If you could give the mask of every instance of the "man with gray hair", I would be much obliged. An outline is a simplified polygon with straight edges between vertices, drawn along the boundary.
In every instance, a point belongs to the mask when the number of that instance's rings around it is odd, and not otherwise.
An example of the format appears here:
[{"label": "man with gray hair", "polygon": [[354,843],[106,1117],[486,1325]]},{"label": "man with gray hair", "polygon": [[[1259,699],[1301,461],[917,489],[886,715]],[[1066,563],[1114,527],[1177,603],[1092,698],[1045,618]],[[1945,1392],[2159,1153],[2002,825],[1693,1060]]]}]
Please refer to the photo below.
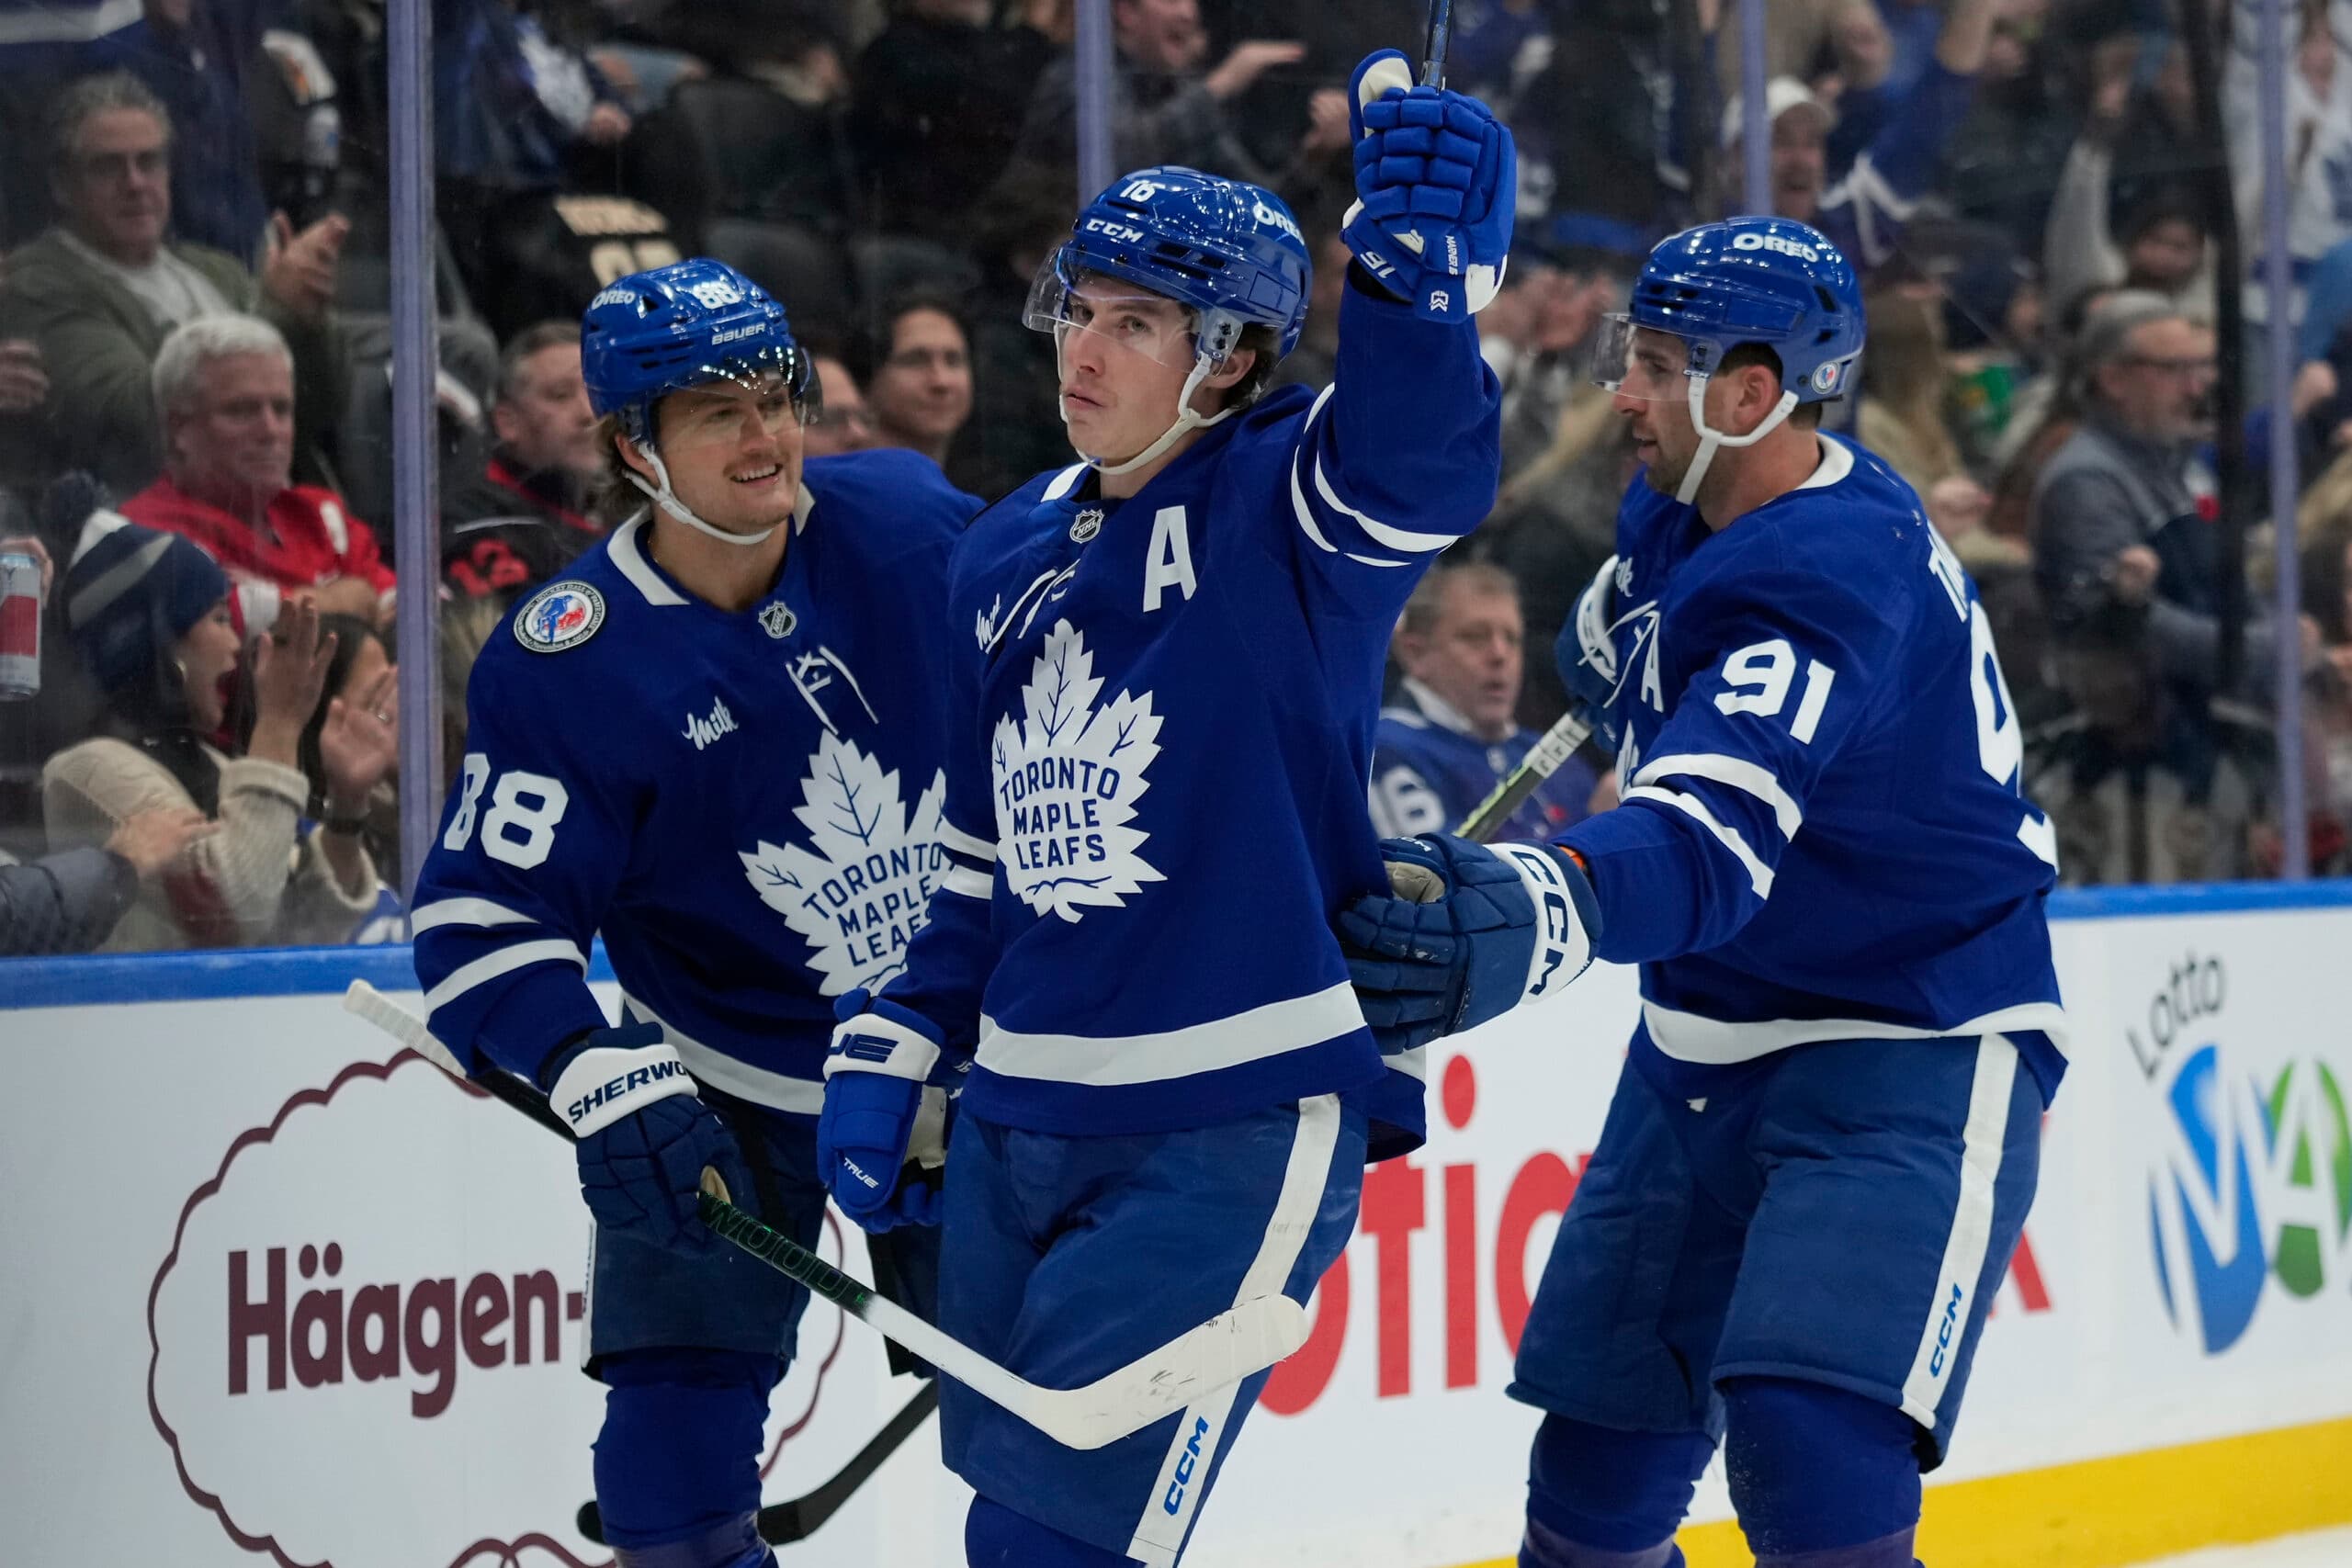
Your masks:
[{"label": "man with gray hair", "polygon": [[311,598],[324,612],[356,615],[380,625],[390,619],[394,579],[369,528],[330,490],[292,483],[296,397],[292,359],[284,338],[267,322],[250,316],[201,316],[175,330],[160,347],[152,373],[152,395],[165,449],[165,475],[123,504],[121,513],[141,525],[186,536],[205,547],[230,573],[248,632],[268,626],[287,597]]},{"label": "man with gray hair", "polygon": [[[1518,765],[1539,737],[1518,724],[1515,715],[1523,676],[1523,622],[1517,581],[1509,573],[1488,563],[1438,565],[1417,585],[1404,608],[1389,650],[1404,676],[1395,701],[1381,709],[1375,738],[1368,801],[1374,829],[1385,838],[1451,831]],[[1497,836],[1505,840],[1542,839],[1573,825],[1589,814],[1599,777],[1581,759],[1571,758],[1509,819]]]},{"label": "man with gray hair", "polygon": [[[2075,391],[2086,413],[2081,426],[2052,456],[2035,486],[2031,505],[2036,578],[2045,608],[2061,639],[2112,636],[2118,626],[2132,628],[2146,641],[2156,672],[2191,711],[2201,712],[2211,694],[2220,646],[2221,563],[2212,525],[2219,513],[2212,480],[2198,452],[2213,429],[2211,397],[2216,373],[2214,333],[2163,294],[2128,290],[2107,300],[2086,321],[2074,360]],[[2266,691],[2278,640],[2272,626],[2254,621],[2247,626],[2247,692]],[[2317,627],[2304,617],[2301,657],[2316,654]]]},{"label": "man with gray hair", "polygon": [[275,324],[292,346],[305,404],[322,421],[344,404],[344,366],[330,309],[346,220],[331,215],[297,235],[280,220],[258,279],[232,256],[206,247],[169,243],[171,124],[163,102],[134,76],[119,71],[80,79],[61,90],[50,110],[51,180],[61,220],[10,256],[0,295],[0,338],[27,337],[39,344],[49,375],[46,455],[58,469],[85,468],[120,494],[141,487],[164,467],[163,433],[149,395],[148,370],[166,334],[186,321],[207,314],[257,313]]}]

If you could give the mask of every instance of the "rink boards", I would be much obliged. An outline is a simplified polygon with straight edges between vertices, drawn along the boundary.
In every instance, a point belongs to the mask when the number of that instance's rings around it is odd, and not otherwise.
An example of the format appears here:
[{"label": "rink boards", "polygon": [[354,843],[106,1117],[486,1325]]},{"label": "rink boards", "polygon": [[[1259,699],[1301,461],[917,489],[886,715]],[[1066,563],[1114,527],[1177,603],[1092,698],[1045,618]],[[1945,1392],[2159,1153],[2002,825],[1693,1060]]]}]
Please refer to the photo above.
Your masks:
[{"label": "rink boards", "polygon": [[[585,1224],[564,1152],[507,1109],[462,1090],[338,1009],[348,978],[409,991],[405,949],[0,964],[0,1481],[17,1561],[220,1566],[265,1558],[338,1568],[582,1568],[610,1560],[575,1532],[599,1391],[578,1372]],[[2235,886],[2066,898],[2057,930],[2075,1065],[2046,1129],[2041,1194],[1988,1330],[1951,1461],[1932,1488],[1922,1553],[1939,1568],[2090,1567],[2352,1519],[2352,884],[2302,891]],[[1547,1243],[1598,1131],[1636,1003],[1630,974],[1597,971],[1555,1001],[1449,1043],[1431,1061],[1430,1146],[1371,1172],[1359,1234],[1319,1292],[1314,1337],[1274,1378],[1195,1537],[1194,1568],[1447,1568],[1507,1559],[1515,1545],[1530,1414],[1500,1393]],[[876,1340],[820,1303],[770,1418],[769,1499],[796,1495],[828,1476],[912,1391],[886,1378]],[[963,1501],[927,1428],[786,1565],[956,1563]],[[1685,1536],[1694,1565],[1746,1562],[1729,1525],[1698,1523]],[[1700,1518],[1728,1515],[1719,1474],[1708,1477]]]}]

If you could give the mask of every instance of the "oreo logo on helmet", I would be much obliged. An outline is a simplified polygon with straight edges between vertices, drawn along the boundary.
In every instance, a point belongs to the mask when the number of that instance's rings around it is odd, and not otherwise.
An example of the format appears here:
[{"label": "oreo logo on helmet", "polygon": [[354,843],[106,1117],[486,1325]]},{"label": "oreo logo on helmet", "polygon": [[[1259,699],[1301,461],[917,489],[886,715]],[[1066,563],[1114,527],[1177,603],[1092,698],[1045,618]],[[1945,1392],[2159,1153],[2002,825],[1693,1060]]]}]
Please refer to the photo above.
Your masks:
[{"label": "oreo logo on helmet", "polygon": [[594,310],[611,305],[632,303],[637,298],[636,291],[623,284],[607,288],[596,295],[591,302],[589,309]]},{"label": "oreo logo on helmet", "polygon": [[1810,262],[1818,262],[1821,258],[1815,247],[1779,235],[1746,231],[1736,235],[1732,242],[1733,249],[1742,251],[1756,251],[1766,250],[1792,256]]},{"label": "oreo logo on helmet", "polygon": [[579,645],[596,634],[605,616],[605,602],[597,589],[582,581],[569,580],[551,584],[536,593],[515,614],[513,631],[519,644],[536,653],[556,653]]},{"label": "oreo logo on helmet", "polygon": [[1253,198],[1252,217],[1259,224],[1274,226],[1293,238],[1304,243],[1303,233],[1289,215],[1261,199]]}]

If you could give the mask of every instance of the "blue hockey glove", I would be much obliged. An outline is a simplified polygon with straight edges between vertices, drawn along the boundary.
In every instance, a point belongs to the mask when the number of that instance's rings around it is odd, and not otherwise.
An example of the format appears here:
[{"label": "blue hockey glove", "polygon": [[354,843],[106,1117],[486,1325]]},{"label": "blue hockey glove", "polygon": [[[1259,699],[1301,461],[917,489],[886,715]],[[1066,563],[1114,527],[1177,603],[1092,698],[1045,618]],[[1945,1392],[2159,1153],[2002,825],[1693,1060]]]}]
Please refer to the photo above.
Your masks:
[{"label": "blue hockey glove", "polygon": [[1447,90],[1414,85],[1412,70],[1403,54],[1389,49],[1365,57],[1351,78],[1350,96],[1357,200],[1344,219],[1343,238],[1362,265],[1425,320],[1461,323],[1486,307],[1498,293],[1510,247],[1518,182],[1511,133],[1476,99]]},{"label": "blue hockey glove", "polygon": [[1336,922],[1360,1005],[1385,1055],[1399,1054],[1477,1025],[1525,999],[1551,995],[1587,967],[1599,924],[1598,907],[1587,878],[1563,851],[1534,843],[1485,847],[1449,834],[1383,840],[1392,893],[1361,897],[1343,909]]},{"label": "blue hockey glove", "polygon": [[695,1084],[655,1023],[594,1031],[555,1058],[546,1070],[551,1106],[573,1131],[583,1199],[600,1226],[686,1254],[701,1254],[719,1243],[697,1215],[701,1171],[715,1168],[737,1202],[750,1204],[751,1182],[738,1145],[722,1120],[700,1100]]},{"label": "blue hockey glove", "polygon": [[1583,709],[1608,747],[1613,750],[1622,747],[1621,724],[1614,706],[1621,686],[1618,655],[1614,640],[1614,577],[1619,559],[1614,555],[1607,559],[1579,597],[1555,642],[1555,658],[1565,686]]},{"label": "blue hockey glove", "polygon": [[836,1004],[837,1024],[827,1058],[824,1102],[818,1128],[818,1167],[838,1207],[865,1230],[880,1233],[903,1224],[937,1224],[939,1188],[931,1182],[899,1180],[908,1159],[928,1156],[926,1145],[944,1146],[944,1090],[925,1089],[926,1081],[940,1063],[942,1039],[933,1026],[908,1009],[873,998],[862,988],[846,993]]}]

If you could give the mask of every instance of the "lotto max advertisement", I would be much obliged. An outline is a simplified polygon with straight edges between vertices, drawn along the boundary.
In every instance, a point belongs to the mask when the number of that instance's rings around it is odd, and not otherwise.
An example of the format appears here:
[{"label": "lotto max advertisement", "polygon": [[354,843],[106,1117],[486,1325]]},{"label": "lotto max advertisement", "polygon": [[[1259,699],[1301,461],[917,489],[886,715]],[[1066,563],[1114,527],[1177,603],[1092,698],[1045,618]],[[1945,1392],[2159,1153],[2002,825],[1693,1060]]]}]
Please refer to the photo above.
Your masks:
[{"label": "lotto max advertisement", "polygon": [[[593,1568],[612,1559],[578,1529],[601,1391],[581,1372],[587,1227],[568,1155],[546,1134],[341,1010],[344,981],[361,975],[414,1006],[403,950],[0,965],[0,1054],[12,1089],[0,1108],[0,1483],[17,1562],[352,1568]],[[1921,1555],[1945,1565],[2102,1564],[2352,1518],[2352,908],[2334,890],[2290,908],[2213,908],[2229,898],[2147,895],[2068,903],[2056,926],[2074,1066],[2045,1126],[2041,1195],[1993,1311],[1950,1463],[1932,1478]],[[1430,1144],[1368,1173],[1358,1235],[1317,1292],[1307,1344],[1277,1369],[1196,1531],[1188,1564],[1450,1568],[1506,1562],[1516,1547],[1532,1414],[1502,1392],[1549,1245],[1596,1140],[1637,1005],[1631,974],[1600,968],[1555,1000],[1439,1046],[1430,1063]],[[763,1458],[768,1501],[802,1495],[831,1476],[913,1394],[870,1332],[820,1302],[805,1315],[796,1366],[774,1396]],[[927,1423],[811,1537],[779,1551],[786,1564],[957,1564],[965,1493],[938,1468],[936,1421]],[[1694,1564],[1745,1563],[1717,1472],[1708,1476],[1684,1542]],[[855,1274],[865,1266],[854,1229],[831,1225],[824,1254]]]}]

